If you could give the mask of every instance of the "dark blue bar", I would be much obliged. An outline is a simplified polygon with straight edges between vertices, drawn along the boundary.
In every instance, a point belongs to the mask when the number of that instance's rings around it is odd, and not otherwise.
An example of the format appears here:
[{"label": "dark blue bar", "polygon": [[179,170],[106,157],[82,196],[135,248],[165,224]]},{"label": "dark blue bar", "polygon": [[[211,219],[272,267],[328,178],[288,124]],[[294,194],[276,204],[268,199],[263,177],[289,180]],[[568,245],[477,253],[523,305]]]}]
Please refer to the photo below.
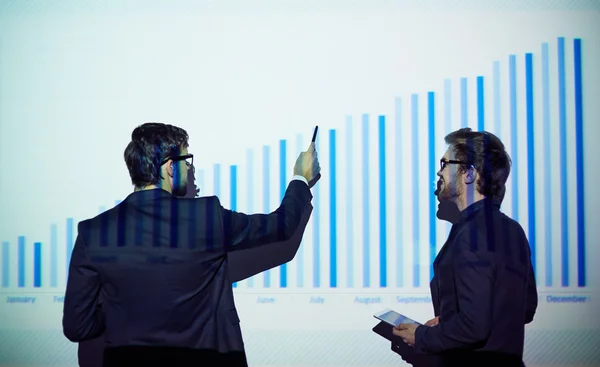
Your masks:
[{"label": "dark blue bar", "polygon": [[493,72],[494,97],[494,132],[497,136],[501,136],[501,106],[500,99],[501,93],[500,70],[500,61],[494,61]]},{"label": "dark blue bar", "polygon": [[558,103],[559,117],[559,163],[558,167],[560,180],[560,199],[561,207],[560,211],[561,223],[561,285],[565,287],[569,286],[569,256],[568,245],[569,231],[568,220],[567,183],[567,160],[566,125],[567,121],[566,116],[566,84],[565,61],[565,39],[561,37],[558,40],[558,89],[559,99]]},{"label": "dark blue bar", "polygon": [[346,178],[345,182],[346,190],[346,235],[347,254],[346,263],[346,286],[351,289],[354,285],[354,259],[353,255],[354,247],[354,237],[353,230],[355,225],[353,221],[353,184],[354,180],[353,173],[353,152],[354,148],[352,134],[352,117],[347,115],[346,122],[346,163]]},{"label": "dark blue bar", "polygon": [[477,79],[477,115],[478,127],[478,131],[485,131],[484,120],[484,77],[482,76],[478,76]]},{"label": "dark blue bar", "polygon": [[526,105],[527,127],[527,152],[528,198],[528,234],[531,251],[531,259],[535,273],[536,263],[536,248],[535,215],[536,211],[535,204],[535,200],[534,151],[534,111],[533,88],[533,56],[530,52],[525,55],[526,81]]},{"label": "dark blue bar", "polygon": [[[420,168],[418,160],[419,155],[418,134],[419,119],[418,102],[418,94],[412,94],[411,99],[412,132],[413,160],[413,190],[414,194],[413,207],[413,287],[420,287],[420,260],[419,245],[420,241],[419,230],[420,225],[419,216],[419,172]],[[466,101],[462,102],[466,105]]]},{"label": "dark blue bar", "polygon": [[8,288],[9,286],[9,263],[10,265],[9,258],[9,246],[10,246],[9,242],[3,242],[2,245],[2,287],[4,288]]},{"label": "dark blue bar", "polygon": [[[233,211],[237,211],[237,166],[235,165],[231,165],[230,168],[230,190],[231,210]],[[234,288],[238,286],[238,282],[234,282],[232,285]]]},{"label": "dark blue bar", "polygon": [[[254,210],[253,205],[253,199],[255,194],[254,189],[254,180],[253,176],[254,172],[254,167],[253,150],[248,148],[246,157],[247,169],[246,191],[247,201],[247,213],[253,213]],[[251,289],[254,285],[254,280],[255,276],[254,276],[247,279],[247,286]]]},{"label": "dark blue bar", "polygon": [[467,86],[467,78],[461,78],[461,128],[468,127],[468,106],[467,101],[468,103]]},{"label": "dark blue bar", "polygon": [[[435,150],[435,93],[430,91],[428,94],[428,123],[429,155],[429,182],[435,182],[438,170],[436,153]],[[430,281],[434,274],[433,267],[433,263],[437,254],[436,248],[437,240],[437,219],[436,215],[437,209],[437,201],[434,196],[430,196],[430,221],[429,226],[430,230],[429,234],[430,246],[430,262],[429,267]]]},{"label": "dark blue bar", "polygon": [[[320,190],[318,184],[313,187],[313,202],[312,200],[313,208],[313,277],[313,287],[318,288],[320,287],[320,227]],[[315,148],[318,153],[319,138],[315,142]]]},{"label": "dark blue bar", "polygon": [[221,185],[221,168],[220,164],[214,164],[213,171],[214,175],[213,176],[213,194],[220,197],[221,193],[220,187]]},{"label": "dark blue bar", "polygon": [[19,236],[18,239],[18,287],[25,287],[25,237],[23,236]]},{"label": "dark blue bar", "polygon": [[[270,205],[270,146],[263,146],[263,188],[264,212],[267,213],[271,212]],[[270,288],[270,270],[266,270],[263,274],[264,274],[263,283],[264,288]]]},{"label": "dark blue bar", "polygon": [[42,244],[39,242],[35,242],[34,245],[34,287],[38,287],[37,288],[41,287],[42,278],[41,267],[42,258],[41,247]]},{"label": "dark blue bar", "polygon": [[[282,201],[287,187],[287,180],[286,175],[287,171],[286,162],[286,140],[280,140],[280,197]],[[280,267],[280,288],[287,288],[287,264],[282,264]]]},{"label": "dark blue bar", "polygon": [[[517,105],[516,82],[516,55],[509,55],[509,88],[510,114],[511,158],[513,167],[518,167],[518,142],[517,138],[518,134],[517,125]],[[512,194],[512,218],[516,221],[518,221],[519,206],[518,195],[519,185],[518,174],[518,170],[515,169],[511,171],[512,177],[512,187],[513,185]]]},{"label": "dark blue bar", "polygon": [[552,287],[552,250],[553,246],[552,227],[551,219],[553,210],[552,208],[551,179],[551,158],[550,123],[550,98],[549,75],[549,47],[548,43],[542,43],[542,102],[543,124],[542,132],[543,134],[543,146],[545,159],[544,160],[544,192],[545,200],[544,217],[545,221],[544,225],[545,233],[545,283],[546,287]]},{"label": "dark blue bar", "polygon": [[57,287],[57,274],[58,248],[57,231],[57,227],[56,223],[51,225],[50,248],[50,287]]},{"label": "dark blue bar", "polygon": [[336,214],[337,210],[336,193],[336,131],[332,128],[329,132],[329,144],[330,156],[329,155],[330,166],[330,233],[330,288],[337,288],[337,218]]},{"label": "dark blue bar", "polygon": [[74,219],[72,218],[67,218],[66,223],[66,246],[67,264],[66,262],[67,273],[68,275],[68,271],[70,264],[71,255],[73,250],[74,242]]},{"label": "dark blue bar", "polygon": [[586,287],[585,248],[585,242],[584,217],[585,213],[584,208],[584,179],[583,174],[584,170],[583,153],[583,117],[582,94],[582,72],[581,49],[581,39],[574,39],[574,66],[575,108],[575,136],[576,142],[575,146],[576,150],[576,177],[577,213],[577,265],[578,287]]},{"label": "dark blue bar", "polygon": [[370,287],[370,262],[369,241],[370,240],[369,211],[369,146],[368,142],[369,138],[368,130],[369,118],[369,114],[362,114],[362,167],[363,191],[362,189],[363,205],[362,213],[363,215],[363,287]]},{"label": "dark blue bar", "polygon": [[380,233],[380,242],[379,246],[380,258],[380,287],[387,287],[387,235],[386,200],[386,164],[385,157],[386,153],[385,148],[385,116],[379,116],[379,187],[379,205],[380,211],[379,215]]},{"label": "dark blue bar", "polygon": [[402,138],[403,134],[402,123],[401,119],[402,113],[402,101],[398,96],[395,100],[395,138],[394,145],[396,161],[395,166],[395,182],[394,182],[396,197],[395,213],[396,213],[395,227],[396,247],[396,287],[403,287],[404,283],[403,270],[404,272],[404,237],[403,214],[403,205],[399,202],[403,198],[404,164],[404,160],[402,152],[403,146]]}]

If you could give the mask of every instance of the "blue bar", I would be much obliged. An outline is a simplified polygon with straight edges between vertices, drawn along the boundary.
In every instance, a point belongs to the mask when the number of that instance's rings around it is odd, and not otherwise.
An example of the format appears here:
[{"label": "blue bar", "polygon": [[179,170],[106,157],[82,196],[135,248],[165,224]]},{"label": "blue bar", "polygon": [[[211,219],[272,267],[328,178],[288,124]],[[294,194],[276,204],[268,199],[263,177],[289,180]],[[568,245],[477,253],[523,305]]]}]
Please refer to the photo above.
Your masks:
[{"label": "blue bar", "polygon": [[[297,287],[302,288],[304,285],[303,279],[304,281],[304,251],[305,239],[303,236],[300,247],[296,254],[297,268],[296,270],[297,274]],[[304,149],[302,138],[302,134],[296,134],[296,155],[299,155]]]},{"label": "blue bar", "polygon": [[353,172],[353,155],[352,118],[351,116],[346,116],[346,163],[346,178],[345,182],[346,190],[346,195],[345,199],[347,207],[346,212],[346,244],[347,248],[346,269],[346,284],[348,288],[354,287],[354,263],[353,250],[354,252],[353,240],[354,236],[353,231],[354,226],[353,217],[353,185],[354,181]]},{"label": "blue bar", "polygon": [[569,284],[569,258],[568,243],[569,231],[568,220],[567,183],[567,154],[566,149],[567,145],[566,140],[566,106],[565,47],[565,39],[561,37],[558,40],[558,87],[559,101],[558,105],[559,113],[559,163],[558,167],[560,180],[561,224],[561,285],[566,288]]},{"label": "blue bar", "polygon": [[526,105],[527,127],[527,167],[528,181],[528,234],[531,251],[531,256],[534,272],[536,267],[536,249],[535,214],[536,210],[535,205],[535,201],[534,152],[534,112],[533,89],[533,56],[530,52],[525,55],[526,63],[525,62],[526,74]]},{"label": "blue bar", "polygon": [[123,200],[115,200],[115,205],[119,205],[122,201]]},{"label": "blue bar", "polygon": [[584,208],[584,179],[583,174],[584,170],[583,161],[583,117],[582,94],[582,72],[581,49],[581,39],[574,39],[574,65],[575,109],[576,169],[577,221],[577,265],[578,287],[586,287],[585,256],[585,242],[584,217],[585,213]]},{"label": "blue bar", "polygon": [[18,287],[25,287],[25,237],[23,236],[19,236],[18,239]]},{"label": "blue bar", "polygon": [[403,287],[404,283],[403,270],[404,258],[403,254],[404,248],[404,234],[402,204],[400,200],[404,199],[403,192],[403,184],[405,175],[404,168],[405,167],[402,149],[403,145],[402,138],[403,134],[401,118],[402,105],[402,101],[400,97],[395,97],[395,138],[394,145],[396,161],[395,166],[395,179],[394,183],[396,196],[395,215],[396,218],[395,223],[396,249],[396,283],[397,287]]},{"label": "blue bar", "polygon": [[[247,171],[246,189],[247,205],[247,213],[253,213],[254,211],[253,199],[255,194],[254,187],[254,164],[253,149],[247,149],[246,159]],[[247,286],[251,289],[254,285],[254,278],[257,276],[254,276],[247,279]]]},{"label": "blue bar", "polygon": [[[430,175],[429,182],[435,182],[436,180],[438,168],[435,147],[435,92],[428,92],[428,122],[429,154],[429,171]],[[429,225],[430,231],[429,235],[430,239],[430,262],[429,267],[430,281],[434,274],[433,267],[433,263],[437,255],[436,247],[437,243],[437,219],[436,215],[437,209],[437,201],[434,196],[430,196],[429,205],[430,203],[430,221]]]},{"label": "blue bar", "polygon": [[467,102],[468,100],[467,89],[467,78],[461,78],[461,128],[468,127],[468,106]]},{"label": "blue bar", "polygon": [[41,287],[42,276],[41,269],[42,256],[41,251],[41,245],[43,245],[39,242],[35,242],[34,245],[34,287],[38,288]]},{"label": "blue bar", "polygon": [[57,287],[57,272],[58,250],[57,229],[57,225],[52,223],[51,227],[50,250],[50,287]]},{"label": "blue bar", "polygon": [[484,76],[478,76],[476,80],[477,80],[477,113],[478,131],[485,131],[484,116]]},{"label": "blue bar", "polygon": [[[420,242],[419,229],[420,225],[419,220],[419,171],[420,169],[418,159],[419,155],[418,136],[419,117],[418,104],[418,94],[411,94],[412,135],[413,155],[413,190],[414,194],[413,209],[413,287],[420,287],[420,265],[419,240]],[[466,87],[466,79],[462,78],[465,80],[465,89]],[[463,102],[466,107],[466,101],[463,101]]]},{"label": "blue bar", "polygon": [[105,210],[106,212],[106,210],[105,206],[100,206],[99,209],[99,214],[103,213]]},{"label": "blue bar", "polygon": [[551,162],[550,137],[550,99],[549,76],[549,47],[548,43],[542,43],[542,103],[543,125],[542,131],[543,135],[544,157],[544,175],[545,207],[544,211],[545,227],[545,279],[546,287],[552,287],[552,250],[553,246],[552,229],[551,214],[553,211],[552,206],[551,183]]},{"label": "blue bar", "polygon": [[66,223],[66,246],[67,264],[66,262],[67,273],[68,275],[68,271],[70,264],[71,255],[73,250],[74,240],[74,219],[72,218],[67,218]]},{"label": "blue bar", "polygon": [[445,133],[448,134],[451,132],[452,127],[451,108],[452,104],[451,91],[451,80],[446,78],[444,85],[444,103]]},{"label": "blue bar", "polygon": [[380,245],[379,243],[380,251],[380,268],[379,266],[380,274],[380,287],[387,287],[387,235],[386,200],[386,167],[385,154],[386,156],[385,147],[385,116],[379,116],[379,195],[379,205],[380,211],[379,215],[380,231]]},{"label": "blue bar", "polygon": [[330,155],[329,157],[330,165],[330,232],[330,288],[337,288],[337,219],[336,214],[337,210],[336,193],[336,137],[334,129],[329,129],[329,143]]},{"label": "blue bar", "polygon": [[368,142],[369,138],[368,130],[369,116],[368,114],[362,114],[362,163],[363,171],[362,169],[363,187],[362,193],[363,199],[363,207],[362,211],[363,217],[363,287],[370,287],[370,266],[369,239],[370,237],[369,214],[369,146]]},{"label": "blue bar", "polygon": [[501,93],[500,70],[500,61],[494,61],[493,66],[493,74],[494,96],[494,132],[497,136],[501,136],[501,103],[500,97]]},{"label": "blue bar", "polygon": [[[264,212],[268,214],[271,210],[270,205],[270,146],[263,146],[263,188]],[[263,285],[266,289],[270,287],[270,270],[266,270],[263,274],[264,276],[263,281]]]},{"label": "blue bar", "polygon": [[[518,142],[517,137],[518,133],[517,126],[517,105],[516,82],[516,55],[509,55],[509,83],[510,105],[510,137],[512,167],[518,167]],[[515,221],[518,221],[519,208],[518,193],[519,188],[518,169],[511,170],[512,178],[512,217]]]},{"label": "blue bar", "polygon": [[[229,208],[233,211],[237,211],[237,166],[235,165],[231,165],[230,168],[230,192],[231,208]],[[234,288],[238,286],[238,282],[234,282],[232,285]]]},{"label": "blue bar", "polygon": [[[313,287],[318,288],[320,287],[320,218],[320,190],[318,184],[313,187],[313,232]],[[315,148],[318,153],[319,138],[315,142]]]},{"label": "blue bar", "polygon": [[4,288],[8,288],[9,286],[9,263],[10,265],[9,256],[9,246],[10,246],[9,242],[3,242],[2,245],[2,287]]},{"label": "blue bar", "polygon": [[[287,187],[287,180],[286,176],[287,172],[286,161],[286,140],[280,140],[280,197],[282,201]],[[280,288],[287,288],[287,264],[282,264],[280,267]]]},{"label": "blue bar", "polygon": [[213,173],[214,173],[213,180],[213,194],[220,197],[221,193],[220,187],[221,185],[221,168],[220,164],[214,164]]}]

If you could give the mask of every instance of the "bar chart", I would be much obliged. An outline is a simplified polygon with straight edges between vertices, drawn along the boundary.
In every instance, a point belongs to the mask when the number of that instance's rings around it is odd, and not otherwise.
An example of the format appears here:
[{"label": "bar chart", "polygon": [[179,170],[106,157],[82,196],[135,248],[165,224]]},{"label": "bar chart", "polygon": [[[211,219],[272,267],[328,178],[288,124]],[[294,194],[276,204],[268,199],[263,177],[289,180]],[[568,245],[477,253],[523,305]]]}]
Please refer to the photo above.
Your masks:
[{"label": "bar chart", "polygon": [[[492,61],[489,75],[461,76],[440,81],[440,90],[389,97],[394,114],[364,113],[358,116],[341,114],[339,121],[318,122],[321,133],[316,143],[324,176],[312,190],[314,210],[299,251],[293,261],[235,284],[236,289],[309,289],[426,288],[432,275],[432,264],[450,229],[450,224],[437,219],[437,202],[433,194],[439,160],[446,148],[443,139],[446,134],[461,127],[492,131],[505,142],[513,162],[502,211],[521,223],[529,239],[538,285],[547,288],[586,287],[586,244],[584,222],[582,40],[560,37],[529,53],[508,55],[504,60]],[[298,154],[307,148],[310,136],[308,132],[263,145],[261,149],[248,149],[238,164],[226,166],[215,162],[196,167],[196,180],[202,195],[218,195],[225,207],[246,213],[269,212],[276,209],[293,174],[293,165]],[[1,291],[20,289],[64,289],[68,264],[76,235],[76,222],[85,218],[68,218],[49,225],[47,238],[30,238],[24,235],[14,239],[2,239],[1,264]]]}]

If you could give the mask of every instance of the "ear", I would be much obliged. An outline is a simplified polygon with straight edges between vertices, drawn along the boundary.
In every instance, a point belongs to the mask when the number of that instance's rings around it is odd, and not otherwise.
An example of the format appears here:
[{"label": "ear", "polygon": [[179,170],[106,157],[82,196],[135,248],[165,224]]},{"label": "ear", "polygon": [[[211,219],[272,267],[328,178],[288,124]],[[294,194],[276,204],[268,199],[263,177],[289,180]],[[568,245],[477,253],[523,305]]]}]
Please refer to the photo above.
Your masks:
[{"label": "ear", "polygon": [[464,178],[465,184],[469,185],[475,182],[476,179],[478,174],[475,168],[471,166],[464,171]]},{"label": "ear", "polygon": [[166,166],[167,175],[172,178],[174,175],[173,161],[169,161],[167,165]]}]

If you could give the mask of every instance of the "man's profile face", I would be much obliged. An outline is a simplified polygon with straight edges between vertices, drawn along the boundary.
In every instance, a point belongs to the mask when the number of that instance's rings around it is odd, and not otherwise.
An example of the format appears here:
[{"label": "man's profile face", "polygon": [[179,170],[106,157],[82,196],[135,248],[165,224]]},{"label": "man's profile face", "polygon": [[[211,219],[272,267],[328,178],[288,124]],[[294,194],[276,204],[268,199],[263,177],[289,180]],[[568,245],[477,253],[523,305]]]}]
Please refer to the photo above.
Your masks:
[{"label": "man's profile face", "polygon": [[[461,195],[464,189],[461,179],[460,165],[454,164],[446,164],[444,168],[437,172],[438,178],[437,188],[434,194],[437,196],[439,201],[446,200],[453,201]],[[449,161],[456,160],[455,153],[452,147],[449,147],[442,158],[442,160]]]}]

